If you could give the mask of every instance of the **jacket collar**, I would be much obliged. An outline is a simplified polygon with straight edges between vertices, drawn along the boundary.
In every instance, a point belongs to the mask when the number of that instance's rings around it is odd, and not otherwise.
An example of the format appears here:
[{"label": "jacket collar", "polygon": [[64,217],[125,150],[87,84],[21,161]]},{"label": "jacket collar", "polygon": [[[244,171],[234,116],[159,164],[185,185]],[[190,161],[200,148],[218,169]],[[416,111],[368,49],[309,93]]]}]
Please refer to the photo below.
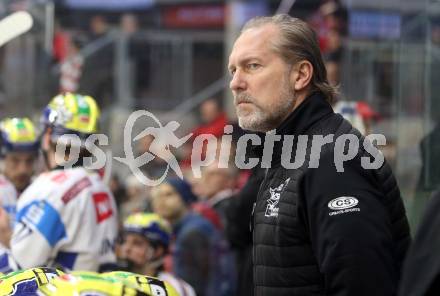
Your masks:
[{"label": "jacket collar", "polygon": [[322,94],[318,92],[315,92],[310,95],[292,112],[276,130],[276,135],[281,135],[281,140],[275,142],[273,147],[272,162],[271,161],[272,166],[278,166],[281,162],[283,144],[285,135],[294,135],[292,153],[296,153],[296,144],[298,139],[298,135],[306,134],[309,129],[323,118],[333,113],[333,109]]},{"label": "jacket collar", "polygon": [[315,92],[310,95],[292,112],[276,130],[276,134],[281,135],[299,135],[304,133],[317,122],[321,119],[329,114],[333,113],[333,109],[322,94],[318,92]]}]

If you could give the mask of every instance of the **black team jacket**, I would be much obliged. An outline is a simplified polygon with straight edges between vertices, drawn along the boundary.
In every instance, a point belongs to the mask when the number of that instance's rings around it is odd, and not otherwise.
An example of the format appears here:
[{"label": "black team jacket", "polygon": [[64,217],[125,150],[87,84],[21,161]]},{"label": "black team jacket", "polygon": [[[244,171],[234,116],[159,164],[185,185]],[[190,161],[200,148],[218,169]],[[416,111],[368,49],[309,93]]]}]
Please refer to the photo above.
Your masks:
[{"label": "black team jacket", "polygon": [[[260,296],[330,295],[347,296],[389,296],[396,295],[403,258],[410,243],[410,236],[408,223],[399,189],[389,166],[385,161],[376,169],[364,169],[361,164],[362,158],[373,164],[380,157],[363,146],[364,137],[339,115],[334,113],[330,105],[320,93],[313,93],[275,130],[283,139],[275,142],[271,164],[259,189],[253,213],[253,260],[254,294]],[[349,134],[360,141],[355,157],[343,163],[344,172],[337,172],[334,156],[344,145],[335,150],[338,136]],[[335,140],[322,146],[318,165],[310,165],[312,135],[332,135]],[[284,168],[286,160],[294,163],[299,135],[308,135],[309,139],[304,164],[297,168]],[[282,154],[285,135],[294,135],[291,152]],[[344,150],[348,153],[348,144]]]}]

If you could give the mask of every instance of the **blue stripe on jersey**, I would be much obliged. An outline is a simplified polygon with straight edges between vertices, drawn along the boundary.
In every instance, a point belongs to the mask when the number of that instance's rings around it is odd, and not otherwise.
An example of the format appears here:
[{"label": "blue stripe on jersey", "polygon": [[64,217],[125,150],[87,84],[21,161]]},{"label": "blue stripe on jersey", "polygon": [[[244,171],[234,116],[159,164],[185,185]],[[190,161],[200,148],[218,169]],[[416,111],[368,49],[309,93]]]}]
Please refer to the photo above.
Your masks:
[{"label": "blue stripe on jersey", "polygon": [[9,265],[8,254],[6,253],[4,253],[0,255],[0,270],[3,271],[5,269],[9,269]]},{"label": "blue stripe on jersey", "polygon": [[72,252],[58,252],[58,253],[55,259],[55,262],[61,265],[63,268],[72,270],[76,260],[78,253]]},{"label": "blue stripe on jersey", "polygon": [[10,265],[9,262],[9,256],[7,252],[4,252],[4,253],[0,255],[0,272],[6,274],[10,272],[14,270],[13,269]]},{"label": "blue stripe on jersey", "polygon": [[18,212],[16,216],[16,221],[21,222],[28,226],[34,226],[32,228],[41,233],[47,240],[51,247],[54,247],[57,242],[66,237],[66,233],[64,225],[59,214],[50,204],[45,201],[33,201]]}]

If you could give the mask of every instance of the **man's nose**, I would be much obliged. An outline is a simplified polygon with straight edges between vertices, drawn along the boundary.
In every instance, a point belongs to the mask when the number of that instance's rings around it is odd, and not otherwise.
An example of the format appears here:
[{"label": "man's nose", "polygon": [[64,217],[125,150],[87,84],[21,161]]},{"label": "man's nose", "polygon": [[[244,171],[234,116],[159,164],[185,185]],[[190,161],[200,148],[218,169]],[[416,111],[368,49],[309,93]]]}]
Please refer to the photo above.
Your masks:
[{"label": "man's nose", "polygon": [[245,81],[243,73],[239,70],[235,70],[237,71],[234,73],[229,86],[232,91],[237,91],[244,90],[246,87],[246,81]]}]

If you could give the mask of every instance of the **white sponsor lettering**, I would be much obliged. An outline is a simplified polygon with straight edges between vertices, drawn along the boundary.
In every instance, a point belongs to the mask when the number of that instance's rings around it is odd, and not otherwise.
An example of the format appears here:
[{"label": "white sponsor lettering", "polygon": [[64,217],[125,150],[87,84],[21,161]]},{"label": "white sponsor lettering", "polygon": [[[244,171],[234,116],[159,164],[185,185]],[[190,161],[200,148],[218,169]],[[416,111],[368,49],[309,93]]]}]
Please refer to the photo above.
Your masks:
[{"label": "white sponsor lettering", "polygon": [[329,215],[330,216],[332,216],[346,213],[353,212],[360,212],[360,208],[352,208],[348,209],[342,210],[330,212]]}]

